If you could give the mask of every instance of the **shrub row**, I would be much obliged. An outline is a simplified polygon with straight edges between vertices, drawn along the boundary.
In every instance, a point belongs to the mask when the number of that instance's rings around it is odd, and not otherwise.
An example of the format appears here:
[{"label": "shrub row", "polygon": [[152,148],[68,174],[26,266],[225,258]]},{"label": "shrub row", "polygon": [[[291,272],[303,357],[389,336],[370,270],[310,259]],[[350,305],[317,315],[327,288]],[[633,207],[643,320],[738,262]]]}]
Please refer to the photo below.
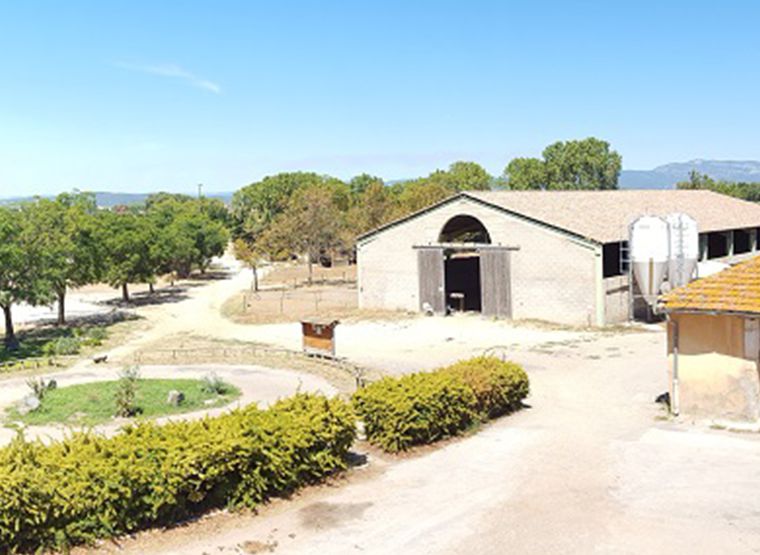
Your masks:
[{"label": "shrub row", "polygon": [[0,552],[30,551],[50,548],[65,549],[69,546],[126,533],[151,525],[166,525],[213,507],[252,507],[271,496],[285,494],[345,467],[348,451],[355,437],[355,419],[349,403],[336,399],[330,400],[320,396],[300,394],[264,410],[250,407],[217,417],[189,422],[176,422],[160,426],[149,423],[134,426],[111,438],[88,434],[76,434],[65,440],[47,446],[20,438],[0,452]]},{"label": "shrub row", "polygon": [[414,445],[431,443],[465,430],[477,423],[517,409],[529,392],[529,381],[526,373],[519,365],[492,357],[477,357],[431,372],[423,372],[396,378],[384,378],[356,392],[353,398],[354,409],[363,421],[368,441],[389,452],[403,451]]}]

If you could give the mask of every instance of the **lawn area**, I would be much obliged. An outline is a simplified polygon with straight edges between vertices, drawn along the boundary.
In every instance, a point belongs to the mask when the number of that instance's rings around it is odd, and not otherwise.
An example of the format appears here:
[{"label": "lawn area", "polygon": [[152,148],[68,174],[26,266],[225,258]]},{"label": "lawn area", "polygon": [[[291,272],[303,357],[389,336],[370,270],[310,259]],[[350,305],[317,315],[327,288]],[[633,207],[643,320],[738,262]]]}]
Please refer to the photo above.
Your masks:
[{"label": "lawn area", "polygon": [[[20,415],[15,408],[8,411],[8,420],[17,421],[30,425],[41,425],[54,423],[94,425],[112,420],[116,411],[116,401],[117,381],[80,384],[51,390],[46,393],[38,409],[25,415]],[[240,390],[231,384],[224,384],[224,394],[204,390],[204,381],[191,379],[138,379],[137,383],[136,404],[141,413],[136,418],[141,419],[183,413],[226,405],[240,396]],[[178,406],[173,406],[167,403],[167,397],[170,390],[178,390],[184,394],[185,400]]]}]

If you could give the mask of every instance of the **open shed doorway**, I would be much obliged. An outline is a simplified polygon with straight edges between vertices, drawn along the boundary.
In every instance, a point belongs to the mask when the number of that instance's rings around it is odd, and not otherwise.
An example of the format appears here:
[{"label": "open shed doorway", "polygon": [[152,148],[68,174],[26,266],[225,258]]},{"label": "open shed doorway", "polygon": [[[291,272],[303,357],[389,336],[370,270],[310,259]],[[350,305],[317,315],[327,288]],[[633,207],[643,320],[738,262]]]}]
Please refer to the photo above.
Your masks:
[{"label": "open shed doorway", "polygon": [[477,218],[467,215],[457,215],[448,220],[442,229],[439,236],[439,243],[449,246],[444,252],[444,284],[446,312],[482,312],[481,274],[480,267],[480,252],[476,246],[482,244],[490,244],[491,240],[490,235],[485,227]]},{"label": "open shed doorway", "polygon": [[447,303],[447,308],[449,312],[468,311],[481,312],[482,308],[481,276],[480,271],[480,254],[475,251],[469,251],[449,250],[446,254],[444,265],[445,294]]}]

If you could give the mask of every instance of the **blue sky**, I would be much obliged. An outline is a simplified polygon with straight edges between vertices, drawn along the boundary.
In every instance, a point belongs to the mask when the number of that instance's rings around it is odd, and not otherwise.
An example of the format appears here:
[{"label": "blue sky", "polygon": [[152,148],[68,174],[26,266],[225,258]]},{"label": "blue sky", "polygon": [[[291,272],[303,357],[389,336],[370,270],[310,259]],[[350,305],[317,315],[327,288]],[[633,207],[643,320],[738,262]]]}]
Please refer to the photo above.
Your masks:
[{"label": "blue sky", "polygon": [[128,1],[89,2],[27,1],[0,4],[0,196],[51,193],[74,188],[134,192],[160,190],[193,192],[198,182],[208,191],[230,191],[277,171],[310,170],[346,178],[364,171],[390,179],[419,176],[458,159],[475,160],[497,174],[513,156],[538,155],[549,142],[592,135],[609,140],[623,156],[625,169],[647,169],[662,163],[698,158],[760,159],[760,110],[758,106],[760,46],[760,4],[753,2],[572,2],[384,1],[380,2]]}]

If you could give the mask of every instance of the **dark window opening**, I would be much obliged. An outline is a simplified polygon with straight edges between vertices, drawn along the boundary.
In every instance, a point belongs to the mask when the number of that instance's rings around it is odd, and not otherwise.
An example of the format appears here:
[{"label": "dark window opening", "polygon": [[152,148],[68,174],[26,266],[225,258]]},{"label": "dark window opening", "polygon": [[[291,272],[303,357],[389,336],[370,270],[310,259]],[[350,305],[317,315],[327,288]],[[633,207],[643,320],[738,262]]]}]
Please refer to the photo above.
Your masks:
[{"label": "dark window opening", "polygon": [[[746,253],[751,251],[752,244],[751,242],[750,231],[746,230],[734,230],[734,254],[741,254]],[[755,232],[752,229],[751,232]]]},{"label": "dark window opening", "polygon": [[449,255],[445,262],[445,283],[446,305],[450,311],[481,311],[480,257],[475,253],[456,252]]},{"label": "dark window opening", "polygon": [[728,256],[729,252],[729,246],[728,235],[724,232],[713,232],[708,234],[707,242],[708,244],[708,259],[713,259]]},{"label": "dark window opening", "polygon": [[490,244],[491,240],[490,236],[484,225],[477,219],[471,216],[463,215],[457,215],[449,220],[442,229],[439,238],[439,243],[481,243]]},{"label": "dark window opening", "polygon": [[605,278],[623,275],[628,272],[627,247],[627,242],[617,242],[615,243],[607,243],[603,245],[603,277]]}]

